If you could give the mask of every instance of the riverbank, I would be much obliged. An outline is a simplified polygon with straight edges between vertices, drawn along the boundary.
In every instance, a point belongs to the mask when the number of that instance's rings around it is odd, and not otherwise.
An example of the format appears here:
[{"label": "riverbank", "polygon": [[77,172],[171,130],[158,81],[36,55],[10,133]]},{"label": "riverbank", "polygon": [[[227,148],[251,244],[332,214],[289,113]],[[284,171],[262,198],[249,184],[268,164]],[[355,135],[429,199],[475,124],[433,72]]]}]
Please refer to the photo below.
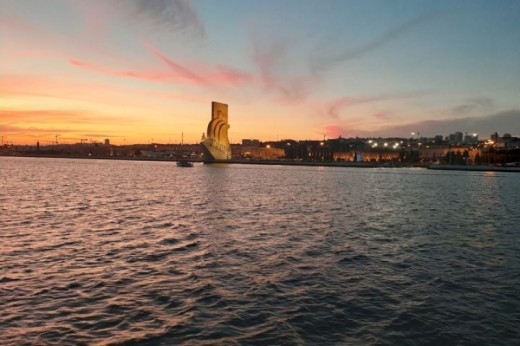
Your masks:
[{"label": "riverbank", "polygon": [[467,165],[469,166],[461,165],[431,165],[426,168],[433,170],[444,170],[467,171],[479,171],[502,172],[520,172],[520,167],[513,167],[495,166],[473,165]]},{"label": "riverbank", "polygon": [[[225,160],[207,161],[197,158],[189,158],[188,161],[209,164],[238,164],[261,165],[273,165],[296,166],[313,166],[336,167],[353,167],[364,168],[387,167],[410,167],[407,165],[396,166],[387,164],[367,163],[339,162],[315,161],[304,161],[282,160],[253,160],[239,159]],[[176,162],[182,160],[186,161],[186,158],[160,157],[156,158],[152,157],[138,156],[134,157],[118,156],[75,156],[53,155],[1,155],[5,157],[20,157],[43,158],[75,159],[98,160],[120,160],[145,161]]]},{"label": "riverbank", "polygon": [[[359,163],[339,161],[338,162],[320,161],[304,161],[282,160],[240,160],[235,159],[231,160],[225,160],[207,161],[203,163],[208,164],[233,164],[266,165],[272,165],[295,166],[310,166],[333,167],[348,167],[365,168],[388,167],[398,167],[396,166],[391,166],[387,164],[367,163]],[[401,167],[409,167],[407,166],[398,166]]]},{"label": "riverbank", "polygon": [[[474,165],[430,165],[377,163],[364,163],[337,161],[332,162],[326,161],[307,161],[283,160],[259,160],[237,159],[227,160],[207,161],[197,158],[190,158],[189,161],[208,164],[232,164],[255,165],[303,166],[312,167],[340,167],[363,168],[403,168],[407,167],[426,168],[434,170],[471,171],[511,172],[520,172],[520,167],[513,167]],[[186,160],[185,158],[161,157],[154,157],[138,156],[134,157],[120,156],[75,156],[53,155],[0,155],[6,157],[20,157],[43,158],[75,159],[98,160],[118,160],[143,161],[176,162],[180,160]]]}]

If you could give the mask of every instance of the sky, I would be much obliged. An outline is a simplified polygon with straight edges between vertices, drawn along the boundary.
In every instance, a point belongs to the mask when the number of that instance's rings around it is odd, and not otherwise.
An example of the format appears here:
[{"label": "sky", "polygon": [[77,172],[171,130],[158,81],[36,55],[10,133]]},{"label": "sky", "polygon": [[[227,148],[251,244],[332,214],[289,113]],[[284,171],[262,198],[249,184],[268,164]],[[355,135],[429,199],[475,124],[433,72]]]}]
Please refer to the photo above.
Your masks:
[{"label": "sky", "polygon": [[520,0],[431,0],[336,0],[198,0],[0,0],[0,130],[3,143],[23,144],[68,143],[109,139],[113,144],[198,142],[211,117],[211,100],[229,104],[230,140],[235,143],[245,138],[267,140],[395,136],[409,138],[414,131],[422,136],[447,135],[456,131],[479,134],[479,138],[488,138],[494,131],[520,136]]}]

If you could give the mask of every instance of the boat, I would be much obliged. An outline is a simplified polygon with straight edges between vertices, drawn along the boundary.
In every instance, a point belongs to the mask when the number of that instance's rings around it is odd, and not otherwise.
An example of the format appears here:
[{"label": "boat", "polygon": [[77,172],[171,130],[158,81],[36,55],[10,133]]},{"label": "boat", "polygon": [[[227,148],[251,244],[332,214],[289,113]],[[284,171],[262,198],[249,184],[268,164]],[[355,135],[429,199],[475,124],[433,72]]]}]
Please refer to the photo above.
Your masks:
[{"label": "boat", "polygon": [[[188,161],[187,157],[188,156],[184,155],[177,161],[177,166],[180,167],[193,167],[193,162]],[[181,150],[183,147],[183,132],[181,132]]]},{"label": "boat", "polygon": [[188,161],[183,159],[184,160],[181,160],[177,161],[177,166],[180,167],[193,167],[193,162]]}]

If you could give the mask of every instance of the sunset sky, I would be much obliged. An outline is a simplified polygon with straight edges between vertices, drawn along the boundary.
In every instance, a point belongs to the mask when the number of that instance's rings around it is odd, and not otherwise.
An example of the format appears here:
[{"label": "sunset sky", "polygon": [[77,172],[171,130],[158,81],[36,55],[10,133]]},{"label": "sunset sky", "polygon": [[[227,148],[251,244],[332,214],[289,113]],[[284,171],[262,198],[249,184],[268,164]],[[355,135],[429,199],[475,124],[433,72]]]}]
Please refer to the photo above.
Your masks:
[{"label": "sunset sky", "polygon": [[22,144],[46,143],[56,140],[71,144],[83,138],[92,140],[110,139],[112,143],[179,143],[184,132],[184,142],[198,142],[210,118],[211,100],[229,104],[230,136],[233,143],[247,137],[264,140],[380,136],[409,136],[412,131],[425,136],[444,135],[457,131],[476,133],[483,139],[496,131],[520,136],[520,0],[423,1],[398,1],[210,0],[193,1],[163,0],[0,0],[0,123],[3,142]]}]

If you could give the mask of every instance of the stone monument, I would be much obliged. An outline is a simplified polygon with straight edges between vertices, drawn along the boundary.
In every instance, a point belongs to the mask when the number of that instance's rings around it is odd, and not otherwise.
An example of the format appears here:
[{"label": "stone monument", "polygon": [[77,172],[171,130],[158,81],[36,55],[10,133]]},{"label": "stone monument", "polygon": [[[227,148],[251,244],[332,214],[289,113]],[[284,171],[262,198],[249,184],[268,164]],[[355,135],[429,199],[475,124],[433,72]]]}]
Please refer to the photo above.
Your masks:
[{"label": "stone monument", "polygon": [[226,104],[216,102],[212,102],[212,117],[208,125],[206,138],[201,141],[206,161],[225,160],[231,159],[231,148],[228,137],[228,130],[230,126],[228,123],[228,105]]}]

